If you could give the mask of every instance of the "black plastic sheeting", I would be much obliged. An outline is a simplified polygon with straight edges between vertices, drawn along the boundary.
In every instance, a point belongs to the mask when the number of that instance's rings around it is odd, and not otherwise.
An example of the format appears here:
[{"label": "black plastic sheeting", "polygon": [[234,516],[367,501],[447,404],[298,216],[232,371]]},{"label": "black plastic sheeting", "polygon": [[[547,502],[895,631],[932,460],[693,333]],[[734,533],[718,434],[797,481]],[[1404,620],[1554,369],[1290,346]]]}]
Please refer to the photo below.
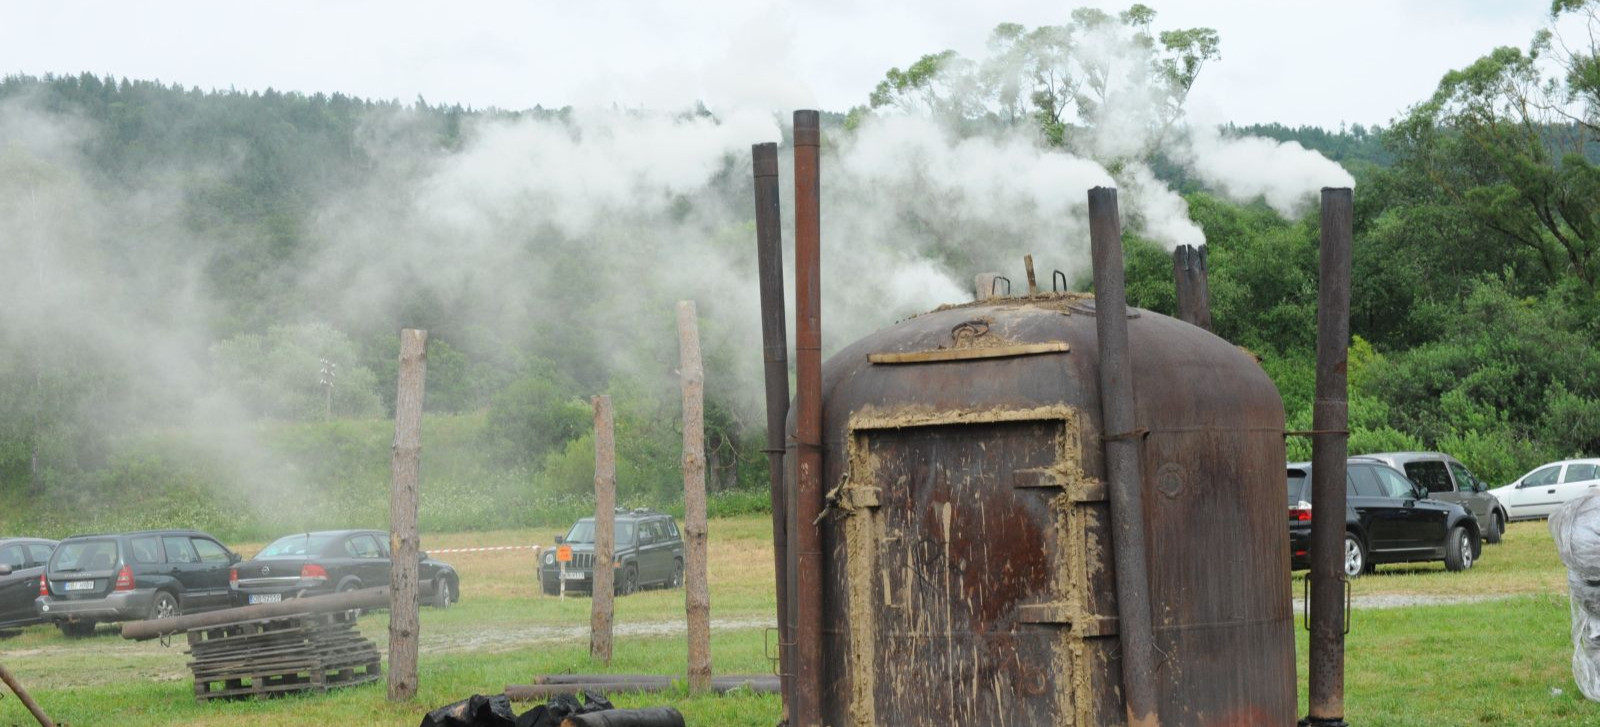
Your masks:
[{"label": "black plastic sheeting", "polygon": [[494,696],[474,695],[469,698],[431,711],[423,718],[420,727],[559,727],[562,720],[570,716],[613,710],[615,706],[601,694],[586,694],[582,702],[573,694],[556,695],[543,705],[536,706],[519,716],[515,714],[507,697],[503,694]]}]

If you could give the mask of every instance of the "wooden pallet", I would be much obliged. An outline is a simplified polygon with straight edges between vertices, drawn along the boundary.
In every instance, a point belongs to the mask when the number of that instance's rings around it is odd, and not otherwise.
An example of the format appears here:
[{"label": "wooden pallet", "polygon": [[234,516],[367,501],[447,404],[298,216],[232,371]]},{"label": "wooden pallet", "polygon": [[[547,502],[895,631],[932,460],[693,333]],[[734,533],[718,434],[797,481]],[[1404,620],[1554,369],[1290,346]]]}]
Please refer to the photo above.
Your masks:
[{"label": "wooden pallet", "polygon": [[381,658],[375,645],[355,631],[355,617],[345,613],[327,613],[292,616],[236,623],[187,632],[196,700],[262,698],[283,693],[326,690],[371,682],[382,678]]}]

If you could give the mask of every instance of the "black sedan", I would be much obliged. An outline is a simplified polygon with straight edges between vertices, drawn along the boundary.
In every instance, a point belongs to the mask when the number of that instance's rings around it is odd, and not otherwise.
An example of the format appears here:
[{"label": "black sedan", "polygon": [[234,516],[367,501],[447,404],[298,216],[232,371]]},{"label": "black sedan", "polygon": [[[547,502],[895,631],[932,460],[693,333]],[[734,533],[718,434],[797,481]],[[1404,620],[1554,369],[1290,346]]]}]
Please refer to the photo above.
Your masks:
[{"label": "black sedan", "polygon": [[16,627],[42,621],[34,609],[34,600],[38,596],[40,578],[58,541],[33,538],[0,538],[0,628]]},{"label": "black sedan", "polygon": [[[363,530],[343,530],[293,534],[279,538],[261,550],[254,558],[237,564],[230,574],[230,588],[235,606],[278,602],[286,598],[321,595],[389,585],[391,570],[389,535],[383,531]],[[418,573],[419,593],[425,602],[444,609],[460,599],[459,578],[453,567],[424,555],[420,559]]]},{"label": "black sedan", "polygon": [[[1347,465],[1344,552],[1342,558],[1346,575],[1352,578],[1371,571],[1377,563],[1443,561],[1449,571],[1470,569],[1480,553],[1480,527],[1472,513],[1458,504],[1430,499],[1427,491],[1390,466],[1375,460],[1357,458],[1350,459]],[[1293,568],[1308,568],[1312,516],[1310,463],[1289,463],[1287,474],[1290,546]]]}]

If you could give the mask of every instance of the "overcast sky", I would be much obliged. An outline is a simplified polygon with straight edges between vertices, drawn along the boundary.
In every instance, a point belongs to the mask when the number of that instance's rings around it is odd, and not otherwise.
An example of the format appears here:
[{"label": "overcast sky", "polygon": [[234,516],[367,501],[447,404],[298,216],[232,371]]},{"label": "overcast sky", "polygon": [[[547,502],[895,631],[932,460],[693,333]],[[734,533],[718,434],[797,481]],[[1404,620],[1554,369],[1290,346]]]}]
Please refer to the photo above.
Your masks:
[{"label": "overcast sky", "polygon": [[[889,0],[869,3],[838,0],[697,0],[690,2],[572,1],[421,3],[398,0],[334,0],[255,2],[60,2],[9,3],[0,24],[0,72],[30,74],[91,72],[216,88],[342,92],[366,97],[519,108],[576,104],[681,108],[698,99],[717,109],[734,105],[781,109],[811,106],[840,111],[861,103],[888,68],[946,48],[978,57],[988,32],[996,23],[1059,24],[1079,4],[1119,11],[1132,2],[985,0]],[[1501,45],[1525,46],[1548,12],[1549,0],[1345,0],[1341,2],[1146,0],[1157,11],[1156,30],[1209,25],[1220,32],[1222,58],[1204,70],[1190,98],[1190,111],[1206,119],[1295,124],[1385,123],[1431,93],[1441,76]]]}]

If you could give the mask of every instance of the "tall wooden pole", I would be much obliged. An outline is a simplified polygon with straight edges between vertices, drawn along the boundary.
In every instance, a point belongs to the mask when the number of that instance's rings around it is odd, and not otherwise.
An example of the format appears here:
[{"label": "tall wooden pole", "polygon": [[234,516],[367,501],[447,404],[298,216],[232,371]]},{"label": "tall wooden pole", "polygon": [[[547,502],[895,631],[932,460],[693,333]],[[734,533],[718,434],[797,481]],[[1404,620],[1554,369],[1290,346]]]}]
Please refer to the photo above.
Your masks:
[{"label": "tall wooden pole", "polygon": [[401,346],[396,404],[396,433],[392,448],[392,474],[390,522],[391,575],[389,641],[389,700],[405,701],[414,698],[418,687],[418,567],[420,543],[418,532],[418,495],[420,474],[421,420],[425,384],[427,331],[406,328],[401,333]]},{"label": "tall wooden pole", "polygon": [[680,341],[680,372],[683,395],[683,465],[685,492],[686,607],[688,622],[688,675],[691,692],[703,692],[710,689],[712,669],[709,644],[709,596],[707,582],[707,546],[708,532],[706,508],[703,415],[703,377],[695,302],[681,300],[676,311]]},{"label": "tall wooden pole", "polygon": [[592,398],[595,433],[595,553],[591,615],[591,658],[609,665],[613,655],[614,547],[616,468],[612,403],[609,395],[598,395]]}]

